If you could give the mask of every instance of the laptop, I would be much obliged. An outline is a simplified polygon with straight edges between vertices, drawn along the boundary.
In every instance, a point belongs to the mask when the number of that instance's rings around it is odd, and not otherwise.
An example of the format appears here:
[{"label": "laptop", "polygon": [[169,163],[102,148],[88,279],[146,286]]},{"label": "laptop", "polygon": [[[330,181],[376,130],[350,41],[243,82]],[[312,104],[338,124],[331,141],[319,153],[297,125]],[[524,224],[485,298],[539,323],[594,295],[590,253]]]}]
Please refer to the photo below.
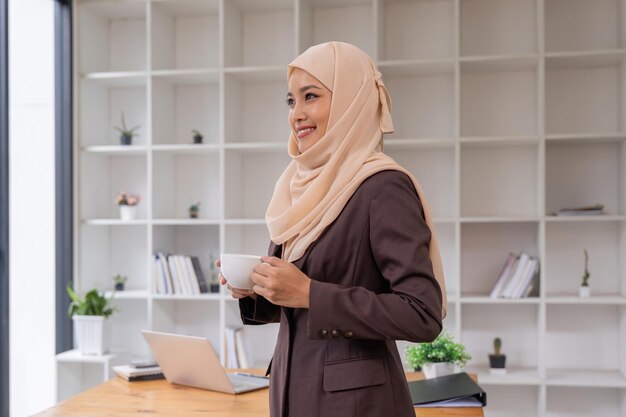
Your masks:
[{"label": "laptop", "polygon": [[227,373],[220,362],[210,342],[207,338],[143,330],[142,333],[163,373],[168,382],[175,384],[183,385],[231,394],[237,394],[262,389],[269,386],[269,378],[261,376],[254,376],[250,374]]}]

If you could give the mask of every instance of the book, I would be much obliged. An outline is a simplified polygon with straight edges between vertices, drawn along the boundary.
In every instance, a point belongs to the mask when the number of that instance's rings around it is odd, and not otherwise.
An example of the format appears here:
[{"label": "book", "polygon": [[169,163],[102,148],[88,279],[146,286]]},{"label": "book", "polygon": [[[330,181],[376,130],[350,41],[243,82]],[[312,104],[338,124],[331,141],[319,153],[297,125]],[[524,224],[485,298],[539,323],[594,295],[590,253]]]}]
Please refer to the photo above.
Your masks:
[{"label": "book", "polygon": [[435,378],[412,381],[408,382],[411,398],[415,407],[483,407],[487,405],[487,396],[484,390],[475,382],[471,379],[467,373],[463,372]]},{"label": "book", "polygon": [[605,214],[604,209],[604,204],[596,204],[592,206],[587,206],[567,208],[563,208],[559,210],[556,214],[558,216],[567,216],[590,215],[601,215]]},{"label": "book", "polygon": [[164,376],[159,366],[141,367],[136,367],[129,365],[120,365],[112,367],[115,373],[120,377],[128,381],[152,380],[159,379],[164,379]]},{"label": "book", "polygon": [[188,277],[191,279],[191,286],[194,294],[201,294],[201,290],[200,288],[198,279],[196,275],[195,269],[193,266],[192,261],[190,256],[184,256],[180,258],[184,261],[184,265],[186,269]]},{"label": "book", "polygon": [[519,283],[522,278],[526,265],[529,261],[530,258],[528,254],[524,252],[522,252],[519,257],[515,270],[511,278],[502,292],[501,296],[505,298],[512,298],[514,290]]},{"label": "book", "polygon": [[200,293],[205,293],[209,292],[206,280],[203,273],[199,260],[196,256],[191,256],[191,260],[195,273],[198,283],[200,291]]},{"label": "book", "polygon": [[498,298],[511,275],[511,271],[513,271],[517,257],[514,253],[509,253],[506,261],[496,281],[496,283],[491,292],[490,295],[491,298]]}]

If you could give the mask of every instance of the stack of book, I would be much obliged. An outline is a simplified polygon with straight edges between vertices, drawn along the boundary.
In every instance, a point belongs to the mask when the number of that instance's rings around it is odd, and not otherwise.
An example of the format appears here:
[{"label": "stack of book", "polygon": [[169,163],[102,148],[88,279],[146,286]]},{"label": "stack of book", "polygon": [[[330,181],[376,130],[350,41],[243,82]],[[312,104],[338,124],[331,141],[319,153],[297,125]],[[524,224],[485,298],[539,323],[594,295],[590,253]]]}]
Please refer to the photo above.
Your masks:
[{"label": "stack of book", "polygon": [[113,366],[114,372],[120,377],[128,381],[152,380],[157,379],[163,379],[164,377],[161,368],[157,365],[158,366],[141,367],[137,367],[130,365],[120,365],[118,366]]},{"label": "stack of book", "polygon": [[208,292],[207,283],[198,259],[196,256],[177,255],[171,255],[160,252],[156,252],[154,256],[153,274],[154,292],[158,294],[170,294],[191,295],[204,293]]},{"label": "stack of book", "polygon": [[522,252],[519,256],[510,252],[502,269],[490,294],[490,298],[522,298],[532,296],[538,296],[539,288],[539,262],[537,258],[529,256],[526,252]]},{"label": "stack of book", "polygon": [[226,367],[231,368],[250,368],[252,365],[252,361],[245,345],[243,334],[243,328],[226,327],[224,337],[223,346],[225,354],[225,359]]}]

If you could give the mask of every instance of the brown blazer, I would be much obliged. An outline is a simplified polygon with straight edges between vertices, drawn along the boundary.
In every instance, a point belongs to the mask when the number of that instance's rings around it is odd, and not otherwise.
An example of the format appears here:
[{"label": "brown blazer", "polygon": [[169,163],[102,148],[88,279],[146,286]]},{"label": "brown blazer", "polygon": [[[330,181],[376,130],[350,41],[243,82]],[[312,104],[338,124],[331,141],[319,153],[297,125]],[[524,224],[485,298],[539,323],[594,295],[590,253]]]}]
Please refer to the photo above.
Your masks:
[{"label": "brown blazer", "polygon": [[[428,250],[430,231],[424,220],[420,201],[408,176],[398,171],[382,171],[366,179],[356,191],[337,218],[294,264],[312,279],[309,309],[280,308],[261,297],[240,299],[241,316],[245,324],[280,322],[278,338],[271,364],[270,407],[272,417],[382,417],[404,417],[415,416],[395,340],[406,340],[415,342],[432,341],[442,329],[441,306],[441,293],[433,273]],[[282,247],[271,243],[268,255],[280,257]]]}]

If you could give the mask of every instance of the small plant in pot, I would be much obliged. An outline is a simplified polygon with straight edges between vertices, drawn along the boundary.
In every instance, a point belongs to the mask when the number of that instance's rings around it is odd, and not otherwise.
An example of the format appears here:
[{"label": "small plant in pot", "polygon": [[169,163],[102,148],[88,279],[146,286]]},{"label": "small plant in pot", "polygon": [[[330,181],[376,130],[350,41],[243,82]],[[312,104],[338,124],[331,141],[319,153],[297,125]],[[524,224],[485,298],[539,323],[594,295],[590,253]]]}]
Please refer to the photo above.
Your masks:
[{"label": "small plant in pot", "polygon": [[136,207],[141,199],[141,195],[129,193],[122,191],[116,196],[115,201],[116,205],[119,207],[120,215],[121,220],[126,221],[131,221],[135,219],[136,213]]},{"label": "small plant in pot", "polygon": [[582,278],[582,282],[579,288],[579,296],[583,298],[589,297],[591,293],[591,289],[589,283],[590,274],[588,268],[588,261],[589,259],[587,250],[585,248],[584,253],[585,262],[584,265],[585,269]]},{"label": "small plant in pot", "polygon": [[125,284],[127,281],[127,276],[124,276],[120,274],[116,274],[113,278],[114,282],[114,287],[116,291],[123,291],[125,288]]},{"label": "small plant in pot", "polygon": [[201,203],[199,202],[196,203],[191,205],[188,210],[190,218],[197,218],[199,213],[199,207]]},{"label": "small plant in pot", "polygon": [[110,301],[114,295],[107,297],[98,289],[93,289],[87,292],[83,298],[74,291],[71,286],[67,286],[67,292],[71,300],[68,310],[68,315],[72,320],[74,324],[74,331],[77,348],[85,355],[103,355],[106,351],[106,344],[104,338],[104,320],[111,316],[115,310],[110,305]]},{"label": "small plant in pot", "polygon": [[125,115],[123,111],[121,114],[121,126],[115,126],[115,128],[120,134],[120,141],[122,145],[131,145],[133,136],[135,136],[138,134],[134,132],[140,128],[140,124],[130,129],[126,127]]},{"label": "small plant in pot", "polygon": [[423,371],[425,378],[433,378],[449,374],[461,372],[462,369],[472,357],[467,353],[463,344],[454,342],[452,336],[444,329],[433,342],[427,343],[421,343],[415,346],[409,346],[406,350],[406,358],[410,366],[415,370],[420,369]]},{"label": "small plant in pot", "polygon": [[489,354],[490,370],[492,374],[506,374],[506,355],[501,353],[502,341],[499,337],[495,337],[493,342],[494,352],[493,354]]},{"label": "small plant in pot", "polygon": [[195,129],[192,129],[193,139],[193,143],[196,144],[202,144],[203,142],[203,137],[202,133]]}]

